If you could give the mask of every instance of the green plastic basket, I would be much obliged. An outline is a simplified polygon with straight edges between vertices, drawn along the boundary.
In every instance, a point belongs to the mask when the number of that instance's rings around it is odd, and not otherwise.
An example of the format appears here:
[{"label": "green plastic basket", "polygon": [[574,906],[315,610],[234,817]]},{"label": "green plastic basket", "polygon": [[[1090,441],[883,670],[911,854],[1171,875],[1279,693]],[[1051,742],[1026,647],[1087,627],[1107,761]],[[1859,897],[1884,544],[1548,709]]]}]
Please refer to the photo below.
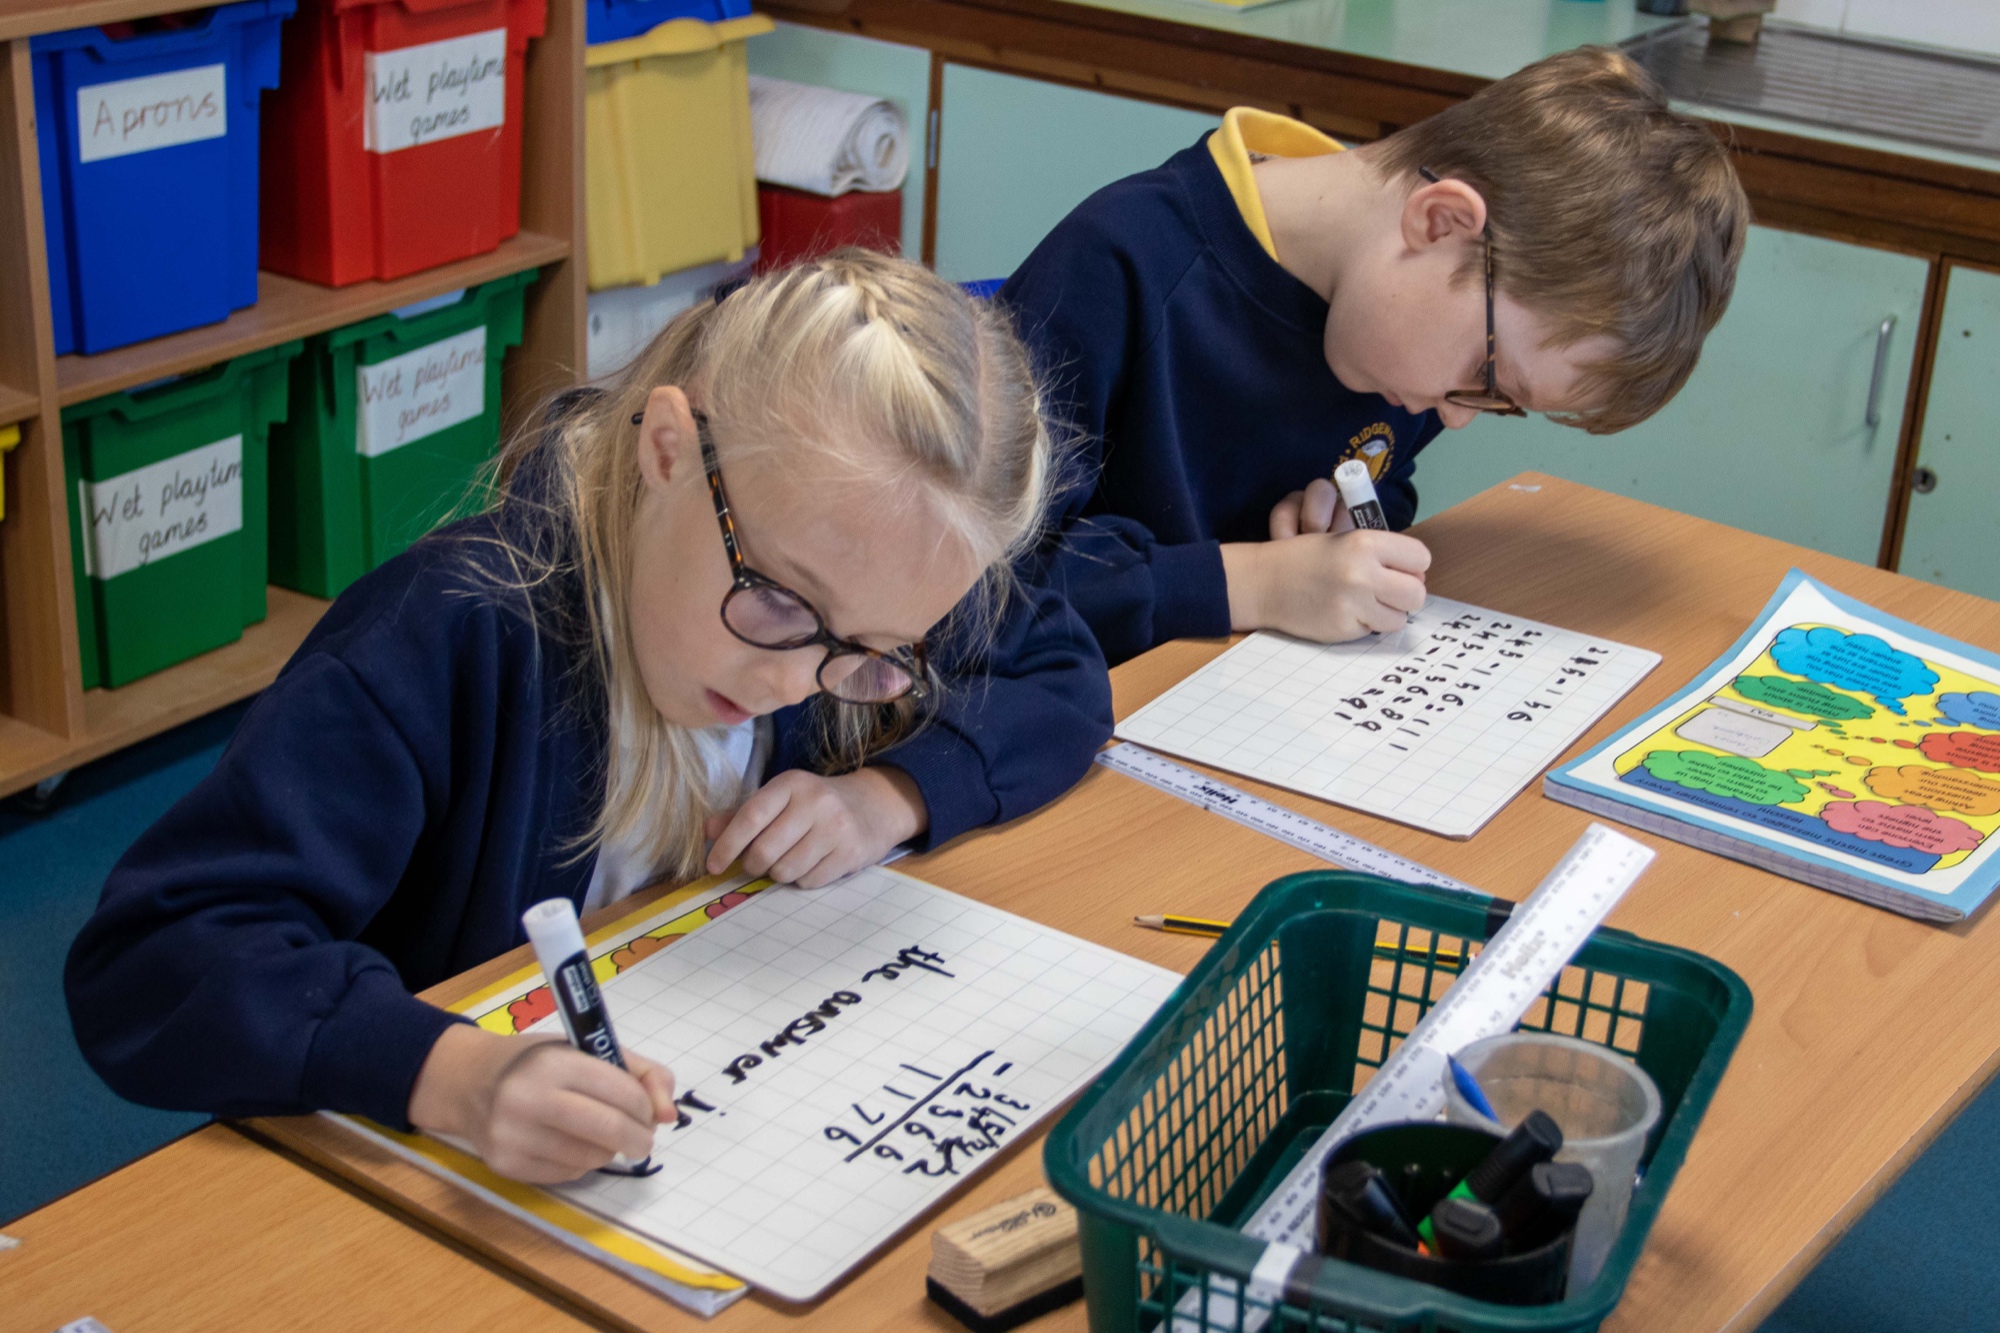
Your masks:
[{"label": "green plastic basket", "polygon": [[1522,1021],[1521,1028],[1558,1032],[1610,1046],[1637,1060],[1658,1085],[1664,1106],[1625,1225],[1597,1279],[1559,1304],[1526,1307],[1492,1304],[1338,1260],[1318,1257],[1298,1264],[1278,1302],[1207,1300],[1247,1282],[1266,1246],[1237,1230],[1505,919],[1504,901],[1332,870],[1290,876],[1265,887],[1136,1039],[1052,1131],[1045,1148],[1048,1180],[1079,1209],[1086,1295],[1092,1333],[1140,1333],[1172,1315],[1171,1333],[1216,1329],[1413,1330],[1468,1333],[1595,1329],[1616,1304],[1753,1007],[1749,989],[1732,971],[1698,954],[1601,928]]}]

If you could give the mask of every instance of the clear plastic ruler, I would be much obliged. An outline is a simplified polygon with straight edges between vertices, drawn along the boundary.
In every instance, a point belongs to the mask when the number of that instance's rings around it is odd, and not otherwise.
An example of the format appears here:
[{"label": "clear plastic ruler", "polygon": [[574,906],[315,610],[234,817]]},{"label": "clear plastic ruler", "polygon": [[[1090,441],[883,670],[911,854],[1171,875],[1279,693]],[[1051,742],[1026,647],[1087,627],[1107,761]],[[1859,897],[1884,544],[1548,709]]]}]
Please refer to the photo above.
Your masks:
[{"label": "clear plastic ruler", "polygon": [[1096,763],[1270,836],[1331,864],[1405,881],[1476,893],[1471,886],[1346,833],[1269,802],[1128,742],[1119,742],[1098,753]]},{"label": "clear plastic ruler", "polygon": [[1654,859],[1654,850],[1595,822],[1533,893],[1517,907],[1500,929],[1252,1217],[1243,1230],[1252,1237],[1299,1250],[1311,1250],[1315,1237],[1319,1167],[1333,1148],[1355,1133],[1381,1123],[1435,1118],[1444,1109],[1443,1077],[1448,1056],[1474,1041],[1511,1030]]}]

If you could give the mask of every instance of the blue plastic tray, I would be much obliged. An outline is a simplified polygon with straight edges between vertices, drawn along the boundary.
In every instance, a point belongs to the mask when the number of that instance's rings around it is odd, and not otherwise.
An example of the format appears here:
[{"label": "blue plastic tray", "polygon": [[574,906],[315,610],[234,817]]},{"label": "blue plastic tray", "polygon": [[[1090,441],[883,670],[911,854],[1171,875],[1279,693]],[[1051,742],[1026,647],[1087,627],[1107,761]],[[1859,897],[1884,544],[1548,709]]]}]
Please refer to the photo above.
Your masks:
[{"label": "blue plastic tray", "polygon": [[56,352],[98,352],[222,319],[257,300],[259,116],[260,93],[278,82],[280,27],[296,0],[244,0],[200,14],[185,27],[160,27],[120,38],[96,27],[36,36],[31,43]]}]

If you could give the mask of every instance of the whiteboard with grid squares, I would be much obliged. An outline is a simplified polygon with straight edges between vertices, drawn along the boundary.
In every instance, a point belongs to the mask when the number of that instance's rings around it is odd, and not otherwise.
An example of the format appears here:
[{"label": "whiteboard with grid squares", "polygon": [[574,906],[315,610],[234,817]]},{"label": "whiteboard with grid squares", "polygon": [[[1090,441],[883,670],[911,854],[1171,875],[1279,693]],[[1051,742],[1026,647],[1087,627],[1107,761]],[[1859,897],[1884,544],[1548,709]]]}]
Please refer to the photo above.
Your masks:
[{"label": "whiteboard with grid squares", "polygon": [[602,990],[623,1046],[666,1064],[674,1073],[682,1117],[655,1134],[653,1175],[635,1179],[599,1173],[556,1190],[570,1201],[686,1252],[790,1301],[810,1301],[1069,1099],[1107,1066],[1181,981],[1179,975],[876,866],[822,890],[770,889],[605,982]]},{"label": "whiteboard with grid squares", "polygon": [[1255,633],[1129,717],[1115,729],[1119,738],[1453,838],[1470,837],[1662,659],[1655,653],[1435,596],[1399,632],[1325,646],[1266,632]]}]

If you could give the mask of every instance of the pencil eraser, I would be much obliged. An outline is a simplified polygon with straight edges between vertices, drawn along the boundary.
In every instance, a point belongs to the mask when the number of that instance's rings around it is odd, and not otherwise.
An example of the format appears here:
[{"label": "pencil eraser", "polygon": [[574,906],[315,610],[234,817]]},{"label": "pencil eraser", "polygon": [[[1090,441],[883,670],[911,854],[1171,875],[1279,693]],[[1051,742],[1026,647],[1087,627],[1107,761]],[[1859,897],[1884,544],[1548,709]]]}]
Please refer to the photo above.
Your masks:
[{"label": "pencil eraser", "polygon": [[1000,1333],[1078,1299],[1083,1294],[1076,1210],[1048,1189],[1041,1188],[940,1228],[933,1235],[933,1254],[927,1278],[927,1291],[931,1299],[975,1333]]}]

